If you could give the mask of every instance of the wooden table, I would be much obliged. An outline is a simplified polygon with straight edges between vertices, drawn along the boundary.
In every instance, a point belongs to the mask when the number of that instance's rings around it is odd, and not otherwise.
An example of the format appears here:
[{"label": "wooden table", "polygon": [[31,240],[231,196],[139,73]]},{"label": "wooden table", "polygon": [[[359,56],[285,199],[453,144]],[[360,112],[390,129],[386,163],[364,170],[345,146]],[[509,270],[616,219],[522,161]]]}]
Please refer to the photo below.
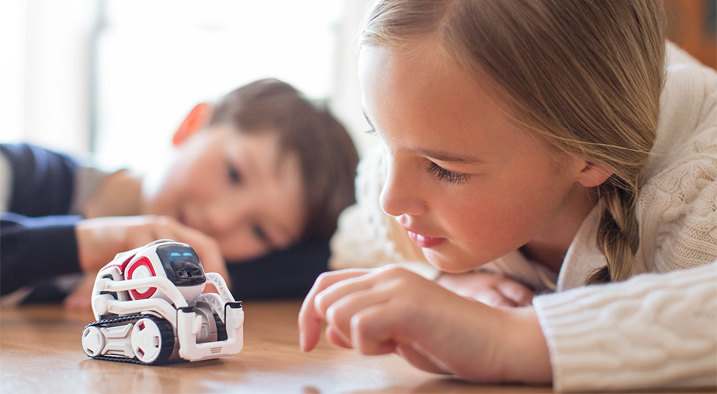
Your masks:
[{"label": "wooden table", "polygon": [[90,312],[70,312],[57,305],[0,310],[0,393],[125,393],[136,392],[169,393],[241,392],[252,393],[308,393],[401,392],[430,393],[438,392],[517,393],[552,393],[551,387],[499,386],[481,386],[418,371],[397,356],[365,357],[351,351],[334,347],[323,340],[313,352],[305,354],[299,351],[296,319],[300,305],[298,301],[284,302],[245,302],[245,347],[238,355],[224,359],[156,367],[90,359],[82,352],[80,337],[85,325],[94,320]]}]

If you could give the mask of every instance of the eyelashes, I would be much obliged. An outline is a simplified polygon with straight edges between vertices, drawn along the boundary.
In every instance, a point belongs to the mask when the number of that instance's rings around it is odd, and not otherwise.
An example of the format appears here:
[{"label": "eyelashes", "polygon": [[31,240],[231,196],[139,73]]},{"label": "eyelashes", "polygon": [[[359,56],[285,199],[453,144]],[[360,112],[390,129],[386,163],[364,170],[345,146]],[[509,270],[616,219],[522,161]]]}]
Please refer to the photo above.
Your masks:
[{"label": "eyelashes", "polygon": [[[468,174],[459,173],[451,171],[441,167],[435,163],[431,161],[428,170],[428,172],[434,176],[439,180],[451,184],[459,184],[464,182],[468,180]],[[368,129],[365,133],[373,136],[377,135],[376,129]]]},{"label": "eyelashes", "polygon": [[428,172],[434,175],[438,180],[446,182],[452,184],[459,184],[466,181],[468,178],[467,174],[458,173],[451,171],[445,169],[430,161]]}]

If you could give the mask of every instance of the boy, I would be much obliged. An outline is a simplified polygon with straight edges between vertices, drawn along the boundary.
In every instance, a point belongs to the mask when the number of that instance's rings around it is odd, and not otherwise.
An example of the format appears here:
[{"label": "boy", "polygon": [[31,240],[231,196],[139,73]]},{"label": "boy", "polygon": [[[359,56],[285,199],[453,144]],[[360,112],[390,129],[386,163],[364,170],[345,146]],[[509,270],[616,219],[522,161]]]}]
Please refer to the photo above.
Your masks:
[{"label": "boy", "polygon": [[[224,261],[247,261],[298,245],[295,250],[321,255],[321,250],[336,228],[336,219],[341,210],[354,202],[353,180],[358,156],[347,132],[326,109],[314,106],[290,85],[274,79],[258,80],[231,92],[215,105],[201,104],[193,109],[173,137],[176,154],[167,167],[142,177],[125,170],[107,174],[83,165],[68,156],[27,145],[0,145],[6,176],[0,179],[7,191],[1,218],[0,259],[2,270],[1,294],[5,296],[24,287],[14,298],[26,302],[57,301],[64,298],[74,283],[64,286],[55,279],[63,275],[84,272],[91,275],[113,258],[116,253],[134,248],[160,238],[170,238],[193,246],[208,271],[218,272],[230,280]],[[271,277],[285,274],[297,279],[297,272],[274,271],[268,261],[261,261],[262,269],[251,268],[258,286],[271,287]],[[325,268],[326,262],[317,257],[307,269],[314,277]],[[278,287],[275,294],[300,296],[299,290],[307,291],[313,278],[305,278],[307,283],[288,294]],[[79,289],[78,297],[69,300],[89,302],[89,290]],[[52,281],[41,286],[30,286],[43,279]],[[292,258],[291,254],[279,252],[279,258]]]}]

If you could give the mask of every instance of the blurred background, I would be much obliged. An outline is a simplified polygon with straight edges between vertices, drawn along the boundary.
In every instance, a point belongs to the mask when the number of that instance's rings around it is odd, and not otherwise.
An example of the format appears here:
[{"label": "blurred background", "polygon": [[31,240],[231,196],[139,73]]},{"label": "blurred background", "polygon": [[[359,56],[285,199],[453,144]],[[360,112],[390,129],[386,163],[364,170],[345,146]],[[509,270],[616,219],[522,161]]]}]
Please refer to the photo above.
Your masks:
[{"label": "blurred background", "polygon": [[[3,123],[0,129],[0,142],[26,141],[63,151],[92,156],[103,166],[110,168],[125,167],[142,171],[164,160],[170,148],[171,136],[191,108],[199,102],[215,100],[232,89],[259,78],[276,77],[291,83],[312,98],[326,102],[349,130],[361,152],[376,140],[364,134],[368,128],[361,113],[354,36],[370,0],[63,0],[3,0],[0,5],[0,115]],[[668,37],[712,67],[717,67],[717,0],[663,0],[669,22]]]},{"label": "blurred background", "polygon": [[216,100],[235,88],[259,78],[276,77],[292,84],[313,99],[326,102],[351,132],[361,150],[374,140],[363,134],[368,128],[361,113],[355,45],[355,35],[369,0],[200,0],[2,0],[0,4],[0,109],[3,124],[0,128],[0,142],[27,141],[62,151],[92,156],[107,168],[126,167],[142,171],[164,160],[171,147],[171,136],[189,111],[199,102]]}]

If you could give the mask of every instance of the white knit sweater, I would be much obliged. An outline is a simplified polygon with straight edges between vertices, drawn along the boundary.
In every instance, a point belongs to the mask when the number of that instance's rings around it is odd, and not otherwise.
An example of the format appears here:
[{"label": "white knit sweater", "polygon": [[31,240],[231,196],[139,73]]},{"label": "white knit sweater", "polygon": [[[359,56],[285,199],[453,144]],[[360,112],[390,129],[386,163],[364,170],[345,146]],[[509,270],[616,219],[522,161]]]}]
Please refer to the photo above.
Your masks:
[{"label": "white knit sweater", "polygon": [[[661,109],[656,139],[646,171],[646,183],[639,197],[637,209],[641,243],[637,255],[636,277],[624,282],[597,286],[581,287],[583,279],[596,268],[605,265],[605,259],[596,246],[596,230],[602,206],[596,206],[583,223],[569,249],[559,275],[529,261],[516,251],[480,268],[503,273],[531,287],[539,296],[533,300],[551,355],[554,388],[559,391],[612,390],[664,387],[717,386],[717,72],[700,64],[674,45],[669,44],[667,77],[661,100]],[[379,147],[366,153],[359,167],[357,182],[357,204],[347,209],[339,219],[339,229],[332,240],[331,268],[373,267],[391,263],[401,264],[429,278],[434,278],[440,273],[427,263],[421,252],[395,220],[381,212],[378,199],[384,180],[385,151]]]}]

